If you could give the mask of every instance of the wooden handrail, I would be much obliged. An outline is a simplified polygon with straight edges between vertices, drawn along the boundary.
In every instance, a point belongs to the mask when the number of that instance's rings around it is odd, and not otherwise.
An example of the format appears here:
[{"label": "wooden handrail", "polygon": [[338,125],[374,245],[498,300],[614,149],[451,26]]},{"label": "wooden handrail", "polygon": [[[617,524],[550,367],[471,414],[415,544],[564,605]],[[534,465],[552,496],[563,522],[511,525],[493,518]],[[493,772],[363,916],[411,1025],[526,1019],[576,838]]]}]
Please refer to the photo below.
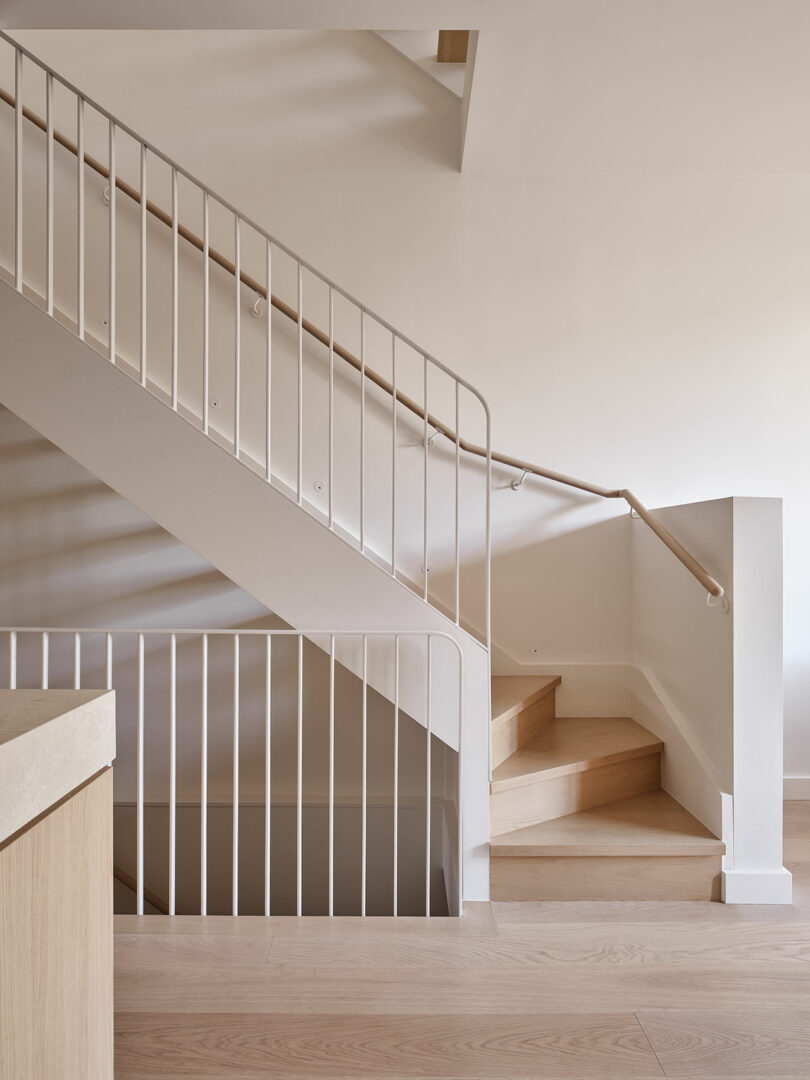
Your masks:
[{"label": "wooden handrail", "polygon": [[[624,500],[715,599],[722,600],[725,596],[724,588],[651,513],[629,489],[607,489],[496,451],[490,451],[491,461],[507,467],[604,498]],[[429,412],[377,372],[365,365],[349,349],[330,339],[329,335],[309,320],[301,317],[301,326],[304,331],[335,354],[421,420],[446,437],[466,453],[486,459],[489,455],[486,448],[464,439],[448,425]],[[241,269],[240,282],[297,325],[300,315],[293,307],[271,292],[269,298],[266,286]],[[209,246],[208,253],[210,260],[232,275],[236,275],[236,265],[222,253]],[[203,240],[188,228],[178,223],[178,235],[202,254],[205,250]],[[170,228],[173,224],[171,215],[147,198],[146,207],[148,213]],[[141,192],[116,176],[116,188],[140,206]],[[109,180],[109,169],[90,154],[84,153],[84,163],[103,178]],[[79,152],[77,144],[57,130],[53,130],[53,140],[77,157]],[[30,108],[22,107],[23,117],[43,132],[47,132],[47,122]],[[0,99],[12,108],[16,105],[14,96],[0,88]]]},{"label": "wooden handrail", "polygon": [[[262,283],[241,269],[240,282],[267,302],[267,289]],[[210,245],[208,251],[210,260],[232,275],[236,274],[236,264]],[[273,307],[298,325],[298,311],[277,296],[271,293],[270,301]],[[360,359],[336,341],[332,345],[334,353],[359,372],[362,368]],[[191,230],[178,223],[178,235],[199,252],[204,252],[204,241]],[[302,329],[328,348],[330,343],[329,336],[309,320],[302,317]],[[146,207],[148,213],[170,228],[173,224],[171,215],[147,198]],[[424,421],[425,415],[421,405],[397,389],[396,400]],[[366,366],[365,375],[371,382],[393,396],[394,387],[383,376]],[[84,153],[84,163],[105,180],[110,180],[109,169],[89,153]],[[139,205],[141,201],[140,191],[116,176],[116,188]],[[78,146],[67,136],[55,129],[53,134],[54,142],[78,157]],[[43,132],[47,132],[47,122],[30,108],[23,107],[23,117]],[[439,419],[428,412],[427,423],[455,442],[455,433]],[[486,452],[463,439],[459,441],[461,449],[471,453],[482,453],[486,457]],[[0,100],[11,107],[15,107],[15,98],[0,87]]]},{"label": "wooden handrail", "polygon": [[[143,888],[143,896],[144,900],[163,914],[169,915],[169,907],[166,901],[146,887]],[[132,891],[137,893],[137,882],[134,877],[117,865],[113,865],[113,877],[127,888]]]}]

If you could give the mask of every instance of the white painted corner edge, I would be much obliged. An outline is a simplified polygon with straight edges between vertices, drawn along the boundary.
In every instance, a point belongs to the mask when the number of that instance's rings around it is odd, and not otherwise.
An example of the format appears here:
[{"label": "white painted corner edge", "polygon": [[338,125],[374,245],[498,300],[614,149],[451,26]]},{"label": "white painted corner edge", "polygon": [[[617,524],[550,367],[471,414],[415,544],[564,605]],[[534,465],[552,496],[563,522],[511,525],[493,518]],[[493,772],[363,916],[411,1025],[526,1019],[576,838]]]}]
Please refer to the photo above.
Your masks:
[{"label": "white painted corner edge", "polygon": [[792,903],[792,874],[784,868],[772,871],[738,871],[730,870],[722,872],[722,901],[727,904],[775,904],[788,905]]}]

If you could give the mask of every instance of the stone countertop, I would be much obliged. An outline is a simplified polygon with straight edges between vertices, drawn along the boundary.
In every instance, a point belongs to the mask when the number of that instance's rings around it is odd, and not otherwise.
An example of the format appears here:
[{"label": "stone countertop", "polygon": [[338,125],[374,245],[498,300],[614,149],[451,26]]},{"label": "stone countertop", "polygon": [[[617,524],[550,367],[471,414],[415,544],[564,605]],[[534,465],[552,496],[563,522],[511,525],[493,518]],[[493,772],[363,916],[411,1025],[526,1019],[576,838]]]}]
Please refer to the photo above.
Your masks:
[{"label": "stone countertop", "polygon": [[107,690],[0,690],[0,844],[106,766],[111,764],[115,755],[115,693]]}]

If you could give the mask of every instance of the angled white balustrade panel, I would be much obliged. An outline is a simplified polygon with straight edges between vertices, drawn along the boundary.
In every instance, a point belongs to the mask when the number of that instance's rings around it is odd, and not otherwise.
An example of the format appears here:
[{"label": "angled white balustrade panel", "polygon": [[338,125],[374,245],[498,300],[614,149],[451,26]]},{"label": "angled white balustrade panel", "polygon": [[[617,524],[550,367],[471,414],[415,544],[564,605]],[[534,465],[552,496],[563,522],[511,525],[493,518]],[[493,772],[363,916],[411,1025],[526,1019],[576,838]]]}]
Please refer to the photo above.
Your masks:
[{"label": "angled white balustrade panel", "polygon": [[[0,366],[0,400],[24,420],[291,625],[318,628],[450,632],[459,643],[464,657],[464,731],[465,895],[468,900],[487,896],[487,838],[488,654],[478,642],[355,549],[341,541],[323,525],[193,427],[8,285],[0,282],[0,323],[4,330],[3,362]],[[424,723],[425,702],[417,687],[408,682],[400,686],[403,710]],[[389,669],[371,670],[368,681],[386,695],[391,692]],[[443,727],[439,708],[435,735],[454,748],[458,736],[450,723]],[[433,672],[437,700],[448,669],[437,662]],[[339,659],[357,673],[356,646]]]}]

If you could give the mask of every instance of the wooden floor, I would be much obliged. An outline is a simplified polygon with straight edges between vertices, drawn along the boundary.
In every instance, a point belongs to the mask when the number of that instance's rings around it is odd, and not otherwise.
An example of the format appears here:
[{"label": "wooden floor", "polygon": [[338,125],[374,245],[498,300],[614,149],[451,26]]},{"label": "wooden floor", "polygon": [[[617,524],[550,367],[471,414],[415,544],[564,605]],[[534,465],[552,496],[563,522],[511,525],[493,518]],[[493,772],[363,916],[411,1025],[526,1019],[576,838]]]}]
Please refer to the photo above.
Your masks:
[{"label": "wooden floor", "polygon": [[401,1078],[472,1080],[576,1078],[647,1080],[656,1077],[805,1080],[810,1076],[810,803],[787,803],[785,821],[785,863],[794,873],[795,904],[791,907],[731,907],[706,903],[562,903],[471,905],[464,920],[280,919],[116,917],[116,1078],[222,1080]]}]

